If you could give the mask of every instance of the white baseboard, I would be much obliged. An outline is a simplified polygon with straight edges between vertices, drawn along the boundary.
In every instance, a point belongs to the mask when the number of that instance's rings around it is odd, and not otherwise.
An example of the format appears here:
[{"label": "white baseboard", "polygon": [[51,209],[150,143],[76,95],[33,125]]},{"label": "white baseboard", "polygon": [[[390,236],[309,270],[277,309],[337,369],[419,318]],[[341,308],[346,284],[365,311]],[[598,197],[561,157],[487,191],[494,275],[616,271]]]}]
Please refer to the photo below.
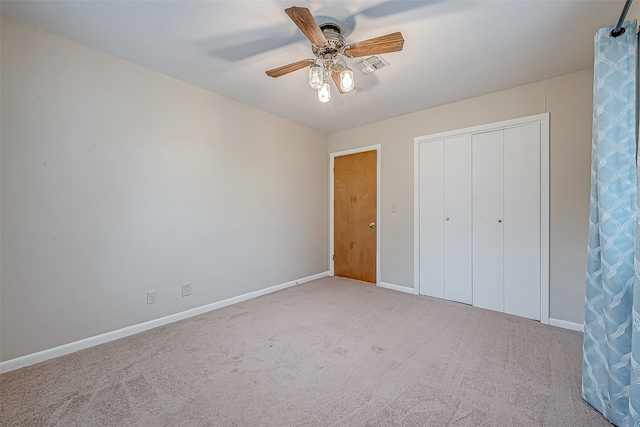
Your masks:
[{"label": "white baseboard", "polygon": [[576,323],[559,319],[549,318],[549,325],[558,327],[571,330],[583,332],[584,328],[583,324]]},{"label": "white baseboard", "polygon": [[329,272],[327,271],[310,276],[241,295],[156,319],[123,328],[63,345],[6,361],[0,363],[0,373],[7,372],[68,354],[94,346],[139,333],[151,329],[234,304],[297,285],[328,276]]},{"label": "white baseboard", "polygon": [[[310,276],[305,277],[301,279],[298,279],[295,284],[301,284],[318,279],[329,276],[329,271],[325,271],[325,272],[320,273]],[[275,291],[279,289],[275,289],[268,292],[264,292],[264,294],[270,293]],[[277,285],[283,287],[280,289],[283,289],[291,286]],[[255,291],[258,292],[263,292],[261,291]],[[273,289],[271,288],[266,288],[269,289]],[[275,288],[276,286],[272,287]]]},{"label": "white baseboard", "polygon": [[412,287],[408,287],[402,286],[397,285],[384,282],[380,282],[377,286],[397,291],[413,294],[417,294],[416,290]]}]

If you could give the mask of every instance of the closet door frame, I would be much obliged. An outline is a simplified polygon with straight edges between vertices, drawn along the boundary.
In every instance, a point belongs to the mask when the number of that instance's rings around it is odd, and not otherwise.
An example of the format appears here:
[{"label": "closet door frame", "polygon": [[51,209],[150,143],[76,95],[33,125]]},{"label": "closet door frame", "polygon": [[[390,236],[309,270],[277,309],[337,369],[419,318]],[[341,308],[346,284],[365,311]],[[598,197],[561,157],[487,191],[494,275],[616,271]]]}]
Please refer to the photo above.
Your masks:
[{"label": "closet door frame", "polygon": [[414,293],[419,294],[420,286],[420,157],[420,144],[431,141],[445,139],[465,134],[479,133],[518,127],[530,124],[540,124],[540,145],[540,187],[541,191],[540,208],[540,258],[541,262],[540,269],[540,323],[549,324],[549,200],[550,193],[549,184],[550,175],[549,162],[549,113],[535,115],[456,130],[415,137],[414,142]]}]

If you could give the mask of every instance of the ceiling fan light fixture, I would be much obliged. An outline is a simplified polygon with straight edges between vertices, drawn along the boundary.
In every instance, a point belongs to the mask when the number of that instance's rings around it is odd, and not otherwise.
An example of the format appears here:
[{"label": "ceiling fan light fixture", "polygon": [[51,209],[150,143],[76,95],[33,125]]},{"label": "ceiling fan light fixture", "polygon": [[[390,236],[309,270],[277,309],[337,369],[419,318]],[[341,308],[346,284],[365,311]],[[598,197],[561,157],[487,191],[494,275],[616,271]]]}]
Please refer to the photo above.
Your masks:
[{"label": "ceiling fan light fixture", "polygon": [[[328,81],[333,80],[340,94],[348,93],[355,89],[354,73],[341,58],[345,57],[352,58],[373,55],[370,59],[382,53],[398,52],[403,49],[404,39],[401,33],[397,32],[354,43],[347,44],[340,25],[334,22],[331,18],[323,17],[319,21],[307,8],[293,6],[285,9],[285,12],[311,44],[311,50],[315,59],[306,59],[266,71],[267,75],[271,77],[279,77],[309,66],[308,75],[308,83],[312,88],[317,89],[319,101],[325,103],[329,101],[331,96]],[[353,64],[363,70],[362,62]],[[372,71],[375,65],[371,65]]]},{"label": "ceiling fan light fixture", "polygon": [[315,89],[319,89],[323,83],[323,71],[322,67],[315,63],[310,66],[309,71],[309,84],[311,88]]},{"label": "ceiling fan light fixture", "polygon": [[355,83],[353,71],[348,67],[346,65],[340,73],[340,80],[339,78],[341,88],[344,93],[349,92],[355,89]]},{"label": "ceiling fan light fixture", "polygon": [[328,83],[324,82],[320,87],[318,90],[318,100],[321,102],[325,103],[329,101],[331,96],[330,95],[330,87]]}]

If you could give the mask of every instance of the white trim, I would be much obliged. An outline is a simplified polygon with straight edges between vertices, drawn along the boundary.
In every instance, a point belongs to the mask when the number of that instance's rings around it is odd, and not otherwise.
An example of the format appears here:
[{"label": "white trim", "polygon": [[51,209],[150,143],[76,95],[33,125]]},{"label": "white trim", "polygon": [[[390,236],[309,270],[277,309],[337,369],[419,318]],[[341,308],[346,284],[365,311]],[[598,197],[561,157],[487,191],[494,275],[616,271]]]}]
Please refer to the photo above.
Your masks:
[{"label": "white trim", "polygon": [[495,130],[522,126],[528,124],[536,122],[542,122],[546,116],[547,120],[550,113],[544,113],[540,114],[534,115],[524,117],[486,124],[459,129],[416,137],[414,141],[419,143],[426,142],[431,140],[444,139],[462,134],[471,133],[475,133],[473,134],[488,132]]},{"label": "white trim", "polygon": [[540,268],[541,280],[540,322],[546,324],[550,323],[549,314],[550,297],[549,292],[550,283],[549,278],[549,218],[550,214],[549,205],[550,190],[549,141],[550,137],[549,118],[549,112],[535,115],[472,127],[416,137],[414,139],[414,288],[419,295],[420,264],[419,243],[420,190],[419,186],[420,178],[419,147],[421,143],[448,138],[462,134],[471,133],[476,134],[501,129],[512,128],[534,123],[540,123],[541,141],[541,264]]},{"label": "white trim", "polygon": [[540,257],[541,262],[540,269],[541,278],[540,289],[540,322],[545,324],[549,323],[550,297],[550,138],[549,113],[544,113],[540,120],[540,131],[541,139],[540,144],[541,156],[540,173],[541,205],[540,218],[541,222]]},{"label": "white trim", "polygon": [[376,285],[380,287],[381,281],[381,274],[380,257],[381,249],[380,245],[381,227],[381,143],[368,146],[330,153],[329,172],[329,255],[329,275],[334,276],[334,262],[333,258],[334,252],[334,161],[336,157],[370,151],[377,151],[376,165],[377,169],[376,173],[377,177],[376,188],[377,193],[376,198]]},{"label": "white trim", "polygon": [[576,323],[558,319],[550,318],[549,317],[548,322],[549,325],[566,329],[583,332],[584,326],[583,324]]},{"label": "white trim", "polygon": [[403,292],[411,294],[417,294],[414,288],[412,287],[401,286],[384,282],[381,282],[377,285],[380,287],[392,290],[397,291]]},{"label": "white trim", "polygon": [[376,285],[380,284],[381,280],[381,144],[376,145],[377,155],[376,161],[377,163],[377,169],[376,173],[377,177],[376,190],[377,190],[376,201],[376,269]]},{"label": "white trim", "polygon": [[417,296],[421,293],[419,291],[420,273],[419,265],[420,263],[420,145],[421,141],[416,137],[414,140],[414,219],[414,269],[414,292]]},{"label": "white trim", "polygon": [[[270,293],[293,286],[289,284],[292,282],[288,282],[284,284],[278,285],[251,293],[252,294],[260,292],[264,292],[259,295],[255,295],[245,299],[250,299],[258,296]],[[296,281],[295,280],[295,284],[299,285],[325,277],[329,276],[329,272],[325,271],[317,274],[301,278]],[[275,289],[276,287],[280,287],[279,289]],[[249,293],[244,295],[250,295]]]},{"label": "white trim", "polygon": [[277,291],[328,276],[330,272],[326,271],[317,274],[234,297],[156,319],[123,328],[63,345],[2,362],[0,362],[0,373],[3,373],[65,355],[84,349],[139,333],[144,331],[181,320],[244,301]]}]

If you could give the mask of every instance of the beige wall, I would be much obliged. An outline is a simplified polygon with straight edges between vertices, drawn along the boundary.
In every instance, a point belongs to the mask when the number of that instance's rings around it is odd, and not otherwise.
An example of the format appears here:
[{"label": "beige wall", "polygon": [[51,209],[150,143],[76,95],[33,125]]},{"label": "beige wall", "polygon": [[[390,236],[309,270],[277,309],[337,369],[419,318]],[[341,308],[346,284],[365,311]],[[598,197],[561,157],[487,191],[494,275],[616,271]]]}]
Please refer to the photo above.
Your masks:
[{"label": "beige wall", "polygon": [[636,1],[632,3],[632,4],[627,15],[626,20],[630,20],[635,19],[639,21],[640,21],[640,2]]},{"label": "beige wall", "polygon": [[[413,161],[414,137],[547,112],[550,113],[551,135],[551,177],[550,202],[551,210],[550,315],[554,318],[581,323],[583,318],[583,307],[586,261],[586,235],[588,223],[591,125],[591,90],[592,70],[584,71],[403,116],[334,134],[329,135],[329,153],[366,145],[381,144],[381,280],[395,285],[413,287],[413,184],[414,180]],[[398,213],[391,214],[391,204],[398,204]]]},{"label": "beige wall", "polygon": [[[328,209],[326,135],[22,24],[2,18],[1,229],[1,361],[6,360],[314,274],[327,271]],[[180,284],[192,282],[192,296],[181,298]],[[157,289],[158,303],[146,305],[146,291]]]},{"label": "beige wall", "polygon": [[586,276],[590,189],[591,147],[593,104],[593,69],[563,76],[550,80],[547,89],[547,110],[550,115],[550,316],[559,319],[582,323],[584,318],[584,296],[586,284]]}]

